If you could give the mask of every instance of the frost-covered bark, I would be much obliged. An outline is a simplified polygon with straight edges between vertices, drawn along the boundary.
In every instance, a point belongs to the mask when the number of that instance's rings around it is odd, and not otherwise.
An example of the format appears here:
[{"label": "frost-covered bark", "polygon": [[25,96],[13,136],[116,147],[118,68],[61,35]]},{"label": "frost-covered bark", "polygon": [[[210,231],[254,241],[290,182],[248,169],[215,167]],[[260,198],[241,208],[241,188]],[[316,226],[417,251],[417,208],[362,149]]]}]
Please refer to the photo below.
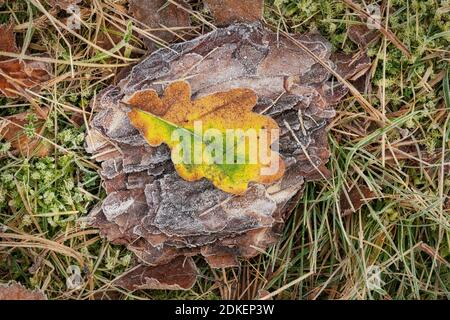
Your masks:
[{"label": "frost-covered bark", "polygon": [[[92,105],[96,113],[91,122],[86,148],[101,163],[104,186],[108,194],[107,198],[91,211],[92,222],[111,242],[127,245],[145,265],[152,266],[167,264],[181,256],[203,255],[212,268],[238,266],[238,257],[251,258],[277,241],[284,224],[300,195],[306,180],[326,178],[329,174],[325,166],[329,156],[325,126],[335,113],[333,106],[348,92],[344,86],[330,80],[330,73],[316,60],[289,40],[282,37],[257,24],[237,24],[217,30],[196,39],[156,51],[132,69],[128,76],[117,85],[107,88]],[[182,78],[192,85],[192,99],[235,88],[251,88],[258,95],[258,103],[254,111],[266,114],[276,120],[281,130],[280,151],[286,165],[286,172],[281,180],[271,185],[253,183],[244,195],[238,196],[226,193],[216,188],[207,179],[189,183],[178,176],[171,163],[169,150],[165,145],[150,147],[138,131],[131,126],[127,116],[128,108],[124,101],[137,91],[150,88],[161,94],[168,83]],[[294,36],[318,57],[346,78],[352,76],[367,66],[368,61],[365,55],[355,61],[346,56],[331,54],[331,46],[319,33]],[[193,273],[196,267],[188,257]],[[145,287],[153,287],[150,280]]]}]

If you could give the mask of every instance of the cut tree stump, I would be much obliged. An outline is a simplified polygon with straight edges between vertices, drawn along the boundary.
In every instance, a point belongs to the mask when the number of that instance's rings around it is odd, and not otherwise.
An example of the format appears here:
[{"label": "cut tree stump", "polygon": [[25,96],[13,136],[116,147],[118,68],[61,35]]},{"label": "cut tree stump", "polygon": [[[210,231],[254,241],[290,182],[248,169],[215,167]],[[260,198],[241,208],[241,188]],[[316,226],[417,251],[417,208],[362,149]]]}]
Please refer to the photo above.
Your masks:
[{"label": "cut tree stump", "polygon": [[[136,277],[132,270],[130,274],[143,283],[127,283],[126,288],[151,288],[186,289],[192,285],[192,274],[197,272],[191,256],[202,255],[212,268],[239,266],[238,257],[249,258],[254,257],[276,242],[283,230],[284,223],[298,201],[306,180],[327,179],[329,173],[325,166],[329,156],[326,128],[328,122],[335,114],[333,107],[347,92],[347,87],[331,80],[331,74],[313,57],[290,40],[274,33],[258,23],[250,24],[236,24],[219,29],[190,41],[181,43],[156,51],[132,68],[127,77],[114,86],[105,89],[92,104],[95,114],[92,118],[86,139],[86,148],[102,166],[101,173],[108,196],[89,213],[93,223],[110,242],[126,245],[137,257],[145,270],[138,269],[146,277]],[[188,81],[192,89],[192,99],[236,88],[250,88],[258,95],[258,102],[253,111],[272,117],[280,127],[280,152],[286,164],[286,171],[281,180],[269,185],[252,183],[245,194],[238,196],[223,192],[204,179],[193,182],[185,181],[175,172],[167,145],[152,148],[131,124],[127,115],[129,108],[124,102],[132,95],[145,89],[154,89],[160,96],[169,83],[180,79]],[[340,54],[331,54],[331,45],[318,33],[293,36],[344,78],[353,77],[368,66],[369,60],[364,54],[355,60]],[[155,273],[153,267],[180,262],[180,257],[184,259],[182,271],[188,279],[176,273],[180,268],[166,268],[168,274],[150,279]],[[178,281],[168,281],[167,277]]]}]

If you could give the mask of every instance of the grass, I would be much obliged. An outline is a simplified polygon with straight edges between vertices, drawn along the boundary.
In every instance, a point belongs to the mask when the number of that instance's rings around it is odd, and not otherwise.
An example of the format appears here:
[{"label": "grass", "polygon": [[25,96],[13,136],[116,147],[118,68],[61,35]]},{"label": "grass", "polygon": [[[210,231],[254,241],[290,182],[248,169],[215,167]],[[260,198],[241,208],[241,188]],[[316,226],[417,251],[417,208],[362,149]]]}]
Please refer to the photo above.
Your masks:
[{"label": "grass", "polygon": [[[329,126],[330,160],[328,166],[333,175],[328,181],[310,182],[286,226],[281,241],[254,259],[243,261],[239,269],[211,270],[198,258],[201,276],[193,289],[185,292],[145,290],[132,293],[113,286],[111,282],[132,264],[133,255],[123,247],[111,245],[86,225],[84,218],[91,207],[105,196],[97,171],[98,166],[83,149],[89,101],[113,80],[118,69],[135,62],[146,53],[137,34],[146,32],[126,12],[126,1],[85,1],[81,4],[82,28],[77,34],[65,26],[66,12],[53,10],[43,1],[25,1],[8,1],[0,10],[0,22],[14,21],[19,45],[25,44],[22,52],[44,53],[53,67],[54,77],[40,93],[14,99],[0,98],[0,117],[32,109],[34,104],[51,109],[43,134],[56,147],[47,158],[14,156],[7,141],[0,142],[0,282],[15,280],[31,288],[40,288],[52,299],[91,299],[103,297],[126,299],[187,299],[256,298],[265,292],[278,299],[450,299],[450,178],[449,174],[450,96],[449,82],[450,40],[450,1],[389,0],[365,2],[389,6],[389,10],[384,10],[382,24],[400,39],[412,56],[408,58],[386,36],[370,46],[368,52],[373,62],[370,74],[371,89],[361,96],[387,120],[380,121],[352,94],[336,107],[337,115]],[[266,2],[264,19],[274,30],[296,32],[318,30],[339,50],[350,52],[358,49],[347,37],[348,26],[360,23],[357,13],[343,1],[276,0]],[[374,194],[360,209],[348,216],[342,217],[339,199],[353,186],[368,186]],[[213,21],[199,1],[192,1],[194,26],[189,30],[176,30],[183,37],[193,37],[213,28]],[[80,290],[68,290],[66,281],[80,261],[84,261],[83,286]],[[378,289],[369,287],[370,270],[381,271],[382,284]],[[106,49],[97,46],[99,36],[108,32],[115,43]],[[26,127],[29,135],[35,134],[36,120],[31,116]]]}]

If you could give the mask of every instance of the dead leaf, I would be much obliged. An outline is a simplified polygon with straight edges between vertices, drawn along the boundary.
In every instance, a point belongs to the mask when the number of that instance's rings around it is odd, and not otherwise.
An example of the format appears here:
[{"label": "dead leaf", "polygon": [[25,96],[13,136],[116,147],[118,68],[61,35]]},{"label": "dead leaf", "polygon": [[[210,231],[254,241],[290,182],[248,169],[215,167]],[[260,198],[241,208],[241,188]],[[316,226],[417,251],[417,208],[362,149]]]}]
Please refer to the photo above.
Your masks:
[{"label": "dead leaf", "polygon": [[215,22],[219,25],[223,25],[230,24],[234,22],[254,22],[262,19],[263,10],[264,4],[264,0],[249,0],[245,1],[239,0],[204,0],[207,7],[211,12],[215,19]]},{"label": "dead leaf", "polygon": [[[159,98],[155,90],[144,90],[136,93],[125,101],[134,108],[129,114],[131,122],[144,136],[151,146],[156,147],[163,143],[167,144],[173,150],[181,145],[172,139],[174,132],[181,129],[194,139],[199,135],[195,133],[195,125],[200,122],[204,128],[216,130],[219,134],[209,141],[205,134],[198,143],[200,150],[184,163],[178,154],[172,151],[172,159],[175,164],[175,168],[180,176],[187,181],[194,181],[204,178],[208,179],[218,188],[226,192],[237,194],[242,194],[247,190],[249,182],[272,183],[281,178],[284,173],[285,166],[283,161],[275,151],[270,155],[271,138],[266,138],[265,149],[256,141],[263,141],[262,130],[270,134],[271,130],[279,130],[277,123],[270,117],[251,112],[257,101],[257,95],[250,89],[235,89],[224,92],[219,92],[191,101],[191,89],[189,83],[182,81],[177,81],[169,85],[166,89],[163,97]],[[260,154],[266,150],[269,162],[264,164],[259,156],[254,163],[250,161],[245,161],[231,164],[225,161],[227,154],[231,152],[234,159],[240,157],[247,159],[251,159],[250,149],[252,141],[248,139],[237,139],[231,148],[223,148],[228,130],[255,130],[255,154]],[[277,170],[268,174],[264,174],[264,170],[277,166]],[[200,155],[204,160],[197,164],[194,159],[196,155]],[[208,152],[208,148],[213,148],[216,153]]]},{"label": "dead leaf", "polygon": [[0,284],[0,300],[47,300],[47,298],[43,292],[39,290],[30,290],[20,284],[21,283],[12,282],[8,284]]},{"label": "dead leaf", "polygon": [[333,53],[331,58],[336,66],[336,70],[345,80],[359,79],[362,75],[366,74],[368,70],[371,66],[371,62],[365,51],[359,51],[355,55],[338,52]]},{"label": "dead leaf", "polygon": [[44,82],[50,79],[50,75],[51,71],[50,67],[47,63],[35,61],[21,61],[17,59],[13,59],[0,62],[0,91],[7,97],[16,97],[18,92],[24,88],[33,88],[39,86]]},{"label": "dead leaf", "polygon": [[[18,92],[19,92],[25,88],[31,88],[39,86],[44,82],[50,79],[51,69],[50,65],[44,62],[27,60],[20,60],[16,58],[7,58],[3,56],[0,56],[0,92],[7,97],[16,97]],[[1,25],[0,28],[0,51],[4,51],[18,53],[19,51],[16,45],[14,34],[12,31],[12,25]]]},{"label": "dead leaf", "polygon": [[[183,28],[190,27],[190,16],[188,12],[181,7],[188,8],[190,7],[184,0],[177,0],[177,5],[166,0],[154,0],[150,1],[144,0],[129,0],[129,12],[133,17],[149,28],[148,31],[157,38],[163,41],[170,42],[179,38],[178,34],[183,34],[176,28]],[[147,48],[151,49],[155,47],[155,42],[148,37],[142,36],[143,41]]]},{"label": "dead leaf", "polygon": [[343,191],[340,196],[340,204],[341,216],[346,216],[354,212],[355,212],[361,208],[363,204],[367,203],[370,199],[375,196],[375,193],[366,186],[355,186],[345,193]]},{"label": "dead leaf", "polygon": [[[23,128],[28,122],[27,118],[30,112],[25,112],[10,116],[4,117],[4,119],[0,119],[0,138],[11,143],[11,152],[20,154],[25,157],[29,157],[33,156],[42,157],[47,156],[52,149],[52,146],[47,142],[36,136],[30,138],[24,133]],[[48,108],[41,108],[45,115],[37,116],[37,121],[34,123],[35,127],[36,133],[42,133],[43,126],[48,112]]]},{"label": "dead leaf", "polygon": [[[18,52],[19,49],[17,47],[14,32],[13,33],[14,28],[13,24],[2,24],[4,25],[0,25],[0,51],[7,52]],[[2,56],[0,56],[0,61],[7,59],[6,57]]]},{"label": "dead leaf", "polygon": [[121,287],[130,291],[145,289],[170,290],[189,290],[195,284],[198,273],[198,271],[194,262],[191,257],[178,257],[168,264],[155,267],[140,265],[136,266],[130,271],[124,273],[118,280],[114,281],[114,285]]},{"label": "dead leaf", "polygon": [[350,39],[351,40],[355,43],[359,45],[360,47],[365,48],[370,44],[375,41],[379,38],[381,34],[380,33],[377,29],[370,29],[365,25],[351,25],[348,29],[348,35]]}]

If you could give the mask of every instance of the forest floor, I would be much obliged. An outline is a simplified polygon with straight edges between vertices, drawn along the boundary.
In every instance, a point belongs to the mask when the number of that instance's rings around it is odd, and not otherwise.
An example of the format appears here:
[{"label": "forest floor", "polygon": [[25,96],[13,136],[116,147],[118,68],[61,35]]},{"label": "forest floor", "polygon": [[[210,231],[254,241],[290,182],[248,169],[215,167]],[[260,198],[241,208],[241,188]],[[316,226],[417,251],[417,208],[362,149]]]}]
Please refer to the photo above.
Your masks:
[{"label": "forest floor", "polygon": [[[381,24],[395,36],[382,35],[367,48],[372,61],[367,92],[362,95],[372,107],[380,111],[388,120],[382,127],[366,107],[351,93],[336,107],[337,115],[329,125],[330,160],[327,166],[333,174],[329,180],[307,183],[304,193],[286,226],[280,242],[256,258],[241,261],[241,268],[211,270],[201,258],[197,258],[201,276],[193,288],[187,291],[144,290],[131,292],[115,287],[112,282],[132,265],[133,254],[124,247],[110,244],[85,223],[85,217],[94,204],[105,197],[97,164],[84,149],[86,118],[80,117],[92,98],[111,83],[119,69],[138,61],[147,54],[134,21],[127,13],[127,1],[97,0],[79,2],[83,24],[76,34],[63,23],[71,15],[41,0],[19,1],[6,0],[0,7],[0,23],[13,22],[20,55],[43,54],[52,66],[52,79],[44,84],[39,92],[26,91],[16,97],[0,97],[0,119],[21,112],[29,112],[23,124],[23,133],[28,140],[44,137],[43,157],[16,151],[14,141],[0,140],[0,284],[14,279],[29,288],[40,288],[51,299],[92,299],[107,295],[112,298],[129,299],[195,299],[256,298],[263,292],[273,293],[275,299],[450,299],[450,88],[450,1],[389,0],[364,2],[381,7]],[[363,23],[348,1],[316,0],[272,0],[265,3],[264,23],[274,30],[302,33],[316,29],[338,49],[349,53],[359,49],[348,38],[348,26]],[[200,1],[191,1],[193,26],[184,32],[192,37],[208,32],[214,22]],[[82,270],[84,282],[81,288],[70,290],[65,283],[82,258],[89,270]],[[108,33],[115,44],[106,49],[99,49],[99,36]],[[343,212],[343,197],[360,204]],[[40,120],[38,109],[50,110],[46,119]],[[407,50],[400,50],[396,38]]]}]

